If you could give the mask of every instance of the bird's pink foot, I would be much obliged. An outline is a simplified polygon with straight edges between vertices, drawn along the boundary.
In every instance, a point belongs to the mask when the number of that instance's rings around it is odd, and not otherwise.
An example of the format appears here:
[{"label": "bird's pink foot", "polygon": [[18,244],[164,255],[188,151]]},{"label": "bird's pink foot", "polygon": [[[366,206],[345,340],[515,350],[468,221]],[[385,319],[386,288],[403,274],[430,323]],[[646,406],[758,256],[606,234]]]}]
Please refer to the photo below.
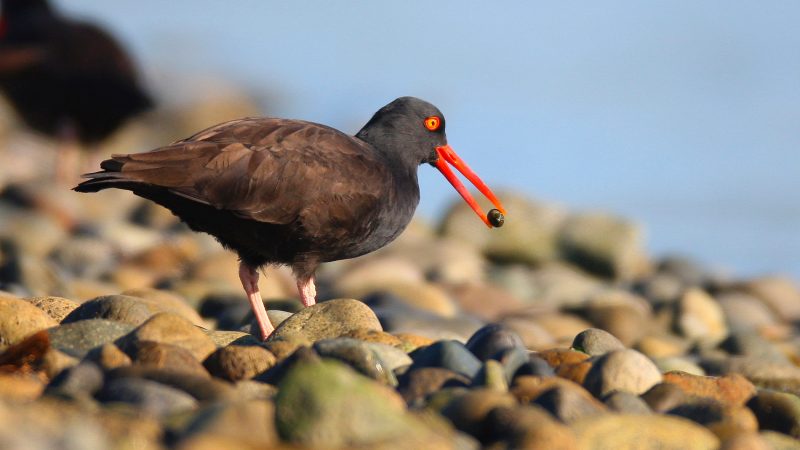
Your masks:
[{"label": "bird's pink foot", "polygon": [[313,276],[305,280],[299,280],[298,278],[297,284],[298,290],[300,294],[301,301],[306,308],[315,304],[316,304],[316,292],[314,280]]},{"label": "bird's pink foot", "polygon": [[260,295],[258,284],[259,275],[256,269],[249,266],[241,261],[239,271],[239,276],[253,311],[261,333],[262,340],[266,340],[270,336],[274,329],[269,319],[264,305]]}]

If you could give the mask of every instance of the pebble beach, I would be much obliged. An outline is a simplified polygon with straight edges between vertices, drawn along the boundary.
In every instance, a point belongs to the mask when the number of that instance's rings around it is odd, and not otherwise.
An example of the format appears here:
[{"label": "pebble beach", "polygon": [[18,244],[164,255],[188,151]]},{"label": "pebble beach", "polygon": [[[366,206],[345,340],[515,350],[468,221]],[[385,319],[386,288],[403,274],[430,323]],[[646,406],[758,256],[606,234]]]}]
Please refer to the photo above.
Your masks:
[{"label": "pebble beach", "polygon": [[[260,287],[276,332],[261,343],[237,274],[237,259],[209,236],[192,232],[165,209],[120,190],[84,196],[52,180],[47,171],[55,149],[17,129],[9,119],[2,121],[0,157],[0,448],[17,449],[440,449],[800,449],[800,292],[796,280],[778,275],[746,279],[718,273],[686,258],[654,258],[646,252],[645,230],[634,219],[597,211],[577,211],[516,192],[497,192],[508,210],[504,227],[489,231],[458,198],[437,222],[414,221],[394,243],[365,257],[325,264],[317,273],[318,304],[303,310],[289,270],[281,267],[264,268]],[[168,131],[150,132],[147,123],[134,124],[114,141],[115,149],[144,151],[175,135],[218,121],[197,108],[170,122]],[[247,114],[248,105],[215,110]]]}]

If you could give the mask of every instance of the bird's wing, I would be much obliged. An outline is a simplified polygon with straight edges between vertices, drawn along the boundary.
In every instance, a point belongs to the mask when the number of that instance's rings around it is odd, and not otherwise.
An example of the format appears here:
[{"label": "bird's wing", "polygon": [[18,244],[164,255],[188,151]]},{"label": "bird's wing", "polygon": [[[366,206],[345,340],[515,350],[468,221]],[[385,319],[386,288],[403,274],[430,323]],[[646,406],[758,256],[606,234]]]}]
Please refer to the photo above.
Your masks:
[{"label": "bird's wing", "polygon": [[44,59],[46,52],[41,47],[28,45],[5,45],[0,48],[0,75],[5,74],[11,74],[25,70],[33,66],[41,63]]},{"label": "bird's wing", "polygon": [[229,122],[207,129],[187,139],[147,153],[114,156],[103,164],[106,169],[116,164],[125,179],[165,188],[174,194],[232,212],[241,217],[262,222],[286,224],[300,218],[308,228],[316,228],[315,220],[347,226],[354,215],[368,213],[385,193],[388,169],[378,162],[377,156],[362,142],[331,128],[307,122],[281,119],[249,118]]}]

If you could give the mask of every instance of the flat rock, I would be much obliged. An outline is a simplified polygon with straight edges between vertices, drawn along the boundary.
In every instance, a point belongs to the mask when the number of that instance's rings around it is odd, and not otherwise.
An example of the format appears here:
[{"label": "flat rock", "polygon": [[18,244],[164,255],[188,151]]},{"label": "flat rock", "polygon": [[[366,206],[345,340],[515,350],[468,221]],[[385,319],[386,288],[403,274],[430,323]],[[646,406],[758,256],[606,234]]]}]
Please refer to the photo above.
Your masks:
[{"label": "flat rock", "polygon": [[756,392],[755,386],[744,377],[738,374],[732,374],[719,377],[697,376],[682,372],[669,372],[664,374],[663,382],[673,384],[679,387],[687,394],[699,397],[706,397],[714,399],[726,405],[743,406]]},{"label": "flat rock", "polygon": [[83,357],[92,349],[113,342],[132,331],[134,326],[129,324],[103,319],[88,319],[75,322],[66,323],[48,330],[52,346],[72,356]]},{"label": "flat rock", "polygon": [[590,417],[575,423],[572,427],[578,439],[579,448],[589,450],[634,448],[644,450],[681,450],[688,449],[699,450],[706,449],[710,450],[719,448],[719,439],[711,432],[705,428],[689,420],[672,416],[656,415],[603,415]]},{"label": "flat rock", "polygon": [[293,334],[300,334],[312,342],[323,339],[335,338],[357,329],[369,329],[379,331],[383,330],[379,321],[371,309],[360,301],[351,299],[339,299],[320,303],[304,309],[287,319],[279,325],[268,339],[270,341],[284,339]]},{"label": "flat rock", "polygon": [[20,341],[30,335],[38,331],[50,328],[57,325],[57,322],[43,311],[27,301],[20,299],[4,297],[0,297],[0,349]]},{"label": "flat rock", "polygon": [[588,390],[596,396],[601,397],[618,390],[639,394],[643,393],[662,380],[662,376],[653,362],[637,351],[628,349],[610,352],[596,360],[586,376],[584,384]]}]

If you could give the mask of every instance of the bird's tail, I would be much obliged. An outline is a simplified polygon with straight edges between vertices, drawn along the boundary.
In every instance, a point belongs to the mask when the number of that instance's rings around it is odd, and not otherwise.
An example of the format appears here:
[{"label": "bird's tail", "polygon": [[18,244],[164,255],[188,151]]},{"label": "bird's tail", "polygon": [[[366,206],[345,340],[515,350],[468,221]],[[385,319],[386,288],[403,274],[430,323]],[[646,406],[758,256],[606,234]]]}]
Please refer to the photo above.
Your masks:
[{"label": "bird's tail", "polygon": [[131,185],[131,181],[124,176],[121,170],[124,162],[111,158],[113,159],[104,160],[101,164],[101,171],[83,174],[82,177],[87,179],[72,189],[78,192],[97,192],[104,189],[111,188],[117,188],[126,189]]}]

